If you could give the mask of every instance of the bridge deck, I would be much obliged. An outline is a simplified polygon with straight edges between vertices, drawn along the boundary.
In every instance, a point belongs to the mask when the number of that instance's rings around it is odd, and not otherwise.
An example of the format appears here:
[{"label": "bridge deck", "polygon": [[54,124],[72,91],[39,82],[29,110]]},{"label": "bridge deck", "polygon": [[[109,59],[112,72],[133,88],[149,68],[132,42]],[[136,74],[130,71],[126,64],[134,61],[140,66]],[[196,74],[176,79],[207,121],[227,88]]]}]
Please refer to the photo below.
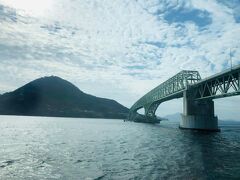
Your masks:
[{"label": "bridge deck", "polygon": [[239,65],[232,68],[216,74],[207,78],[201,80],[200,74],[196,71],[188,71],[184,70],[180,72],[166,81],[161,84],[149,92],[141,98],[131,107],[130,111],[135,111],[147,105],[151,104],[155,102],[161,102],[169,100],[176,98],[182,97],[185,90],[193,91],[194,96],[192,98],[196,100],[211,98],[211,99],[224,97],[229,96],[240,95],[240,65]]},{"label": "bridge deck", "polygon": [[164,101],[167,99],[171,99],[182,96],[182,93],[188,86],[193,84],[201,80],[200,73],[199,75],[198,71],[191,71],[183,70],[177,74],[161,84],[149,92],[137,101],[131,108],[132,109],[138,109],[142,107],[147,104],[157,101]]},{"label": "bridge deck", "polygon": [[214,75],[204,79],[191,86],[192,90],[195,91],[194,96],[193,98],[197,100],[209,98],[213,99],[226,97],[238,95],[240,94],[240,65],[237,65],[230,69],[228,69],[220,73],[218,73]]}]

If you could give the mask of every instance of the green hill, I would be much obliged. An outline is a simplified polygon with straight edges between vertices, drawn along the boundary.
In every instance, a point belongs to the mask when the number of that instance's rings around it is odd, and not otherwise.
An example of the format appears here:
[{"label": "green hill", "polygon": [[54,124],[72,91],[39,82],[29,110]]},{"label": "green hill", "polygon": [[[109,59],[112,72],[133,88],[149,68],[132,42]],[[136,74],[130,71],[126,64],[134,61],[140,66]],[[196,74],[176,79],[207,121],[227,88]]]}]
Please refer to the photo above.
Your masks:
[{"label": "green hill", "polygon": [[96,97],[85,93],[80,90],[75,86],[69,82],[65,80],[55,76],[49,76],[51,77],[46,77],[35,80],[19,88],[12,92],[6,93],[0,96],[0,114],[9,115],[18,115],[41,116],[46,116],[69,117],[79,117],[102,118],[126,118],[128,111],[128,109],[117,102],[113,100],[109,99]]}]

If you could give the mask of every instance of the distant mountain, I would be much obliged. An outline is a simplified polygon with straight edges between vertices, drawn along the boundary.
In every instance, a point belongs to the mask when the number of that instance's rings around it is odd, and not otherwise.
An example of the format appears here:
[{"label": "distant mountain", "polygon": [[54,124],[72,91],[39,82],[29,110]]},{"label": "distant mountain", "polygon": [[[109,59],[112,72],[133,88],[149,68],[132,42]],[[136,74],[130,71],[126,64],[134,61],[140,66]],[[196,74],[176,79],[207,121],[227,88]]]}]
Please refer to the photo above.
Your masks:
[{"label": "distant mountain", "polygon": [[179,113],[173,113],[175,114],[170,114],[163,117],[167,119],[170,121],[180,121],[181,119],[181,114]]},{"label": "distant mountain", "polygon": [[231,125],[229,124],[236,125],[240,125],[240,121],[238,120],[227,119],[223,120],[218,120],[218,124],[221,125]]},{"label": "distant mountain", "polygon": [[[167,119],[170,121],[180,121],[181,119],[181,113],[173,113],[175,114],[170,114],[163,117]],[[231,119],[218,119],[218,123],[222,125],[227,124],[240,124],[240,121]]]},{"label": "distant mountain", "polygon": [[37,79],[19,88],[12,92],[6,93],[0,96],[0,114],[9,115],[19,115],[42,116],[72,117],[106,118],[126,118],[128,113],[128,109],[117,102],[113,100],[109,99],[96,97],[85,93],[80,90],[75,86],[71,83],[65,80],[55,76],[50,76]]}]

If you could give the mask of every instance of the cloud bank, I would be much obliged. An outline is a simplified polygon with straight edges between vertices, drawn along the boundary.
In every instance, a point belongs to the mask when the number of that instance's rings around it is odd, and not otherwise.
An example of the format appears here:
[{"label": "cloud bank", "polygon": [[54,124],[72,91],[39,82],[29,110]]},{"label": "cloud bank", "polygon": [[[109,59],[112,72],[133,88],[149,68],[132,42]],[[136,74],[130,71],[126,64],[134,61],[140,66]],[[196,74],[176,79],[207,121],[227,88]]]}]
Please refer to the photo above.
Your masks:
[{"label": "cloud bank", "polygon": [[[20,4],[15,0],[0,0],[0,89],[1,93],[12,90],[38,77],[50,75],[57,75],[74,83],[83,91],[99,96],[112,98],[129,107],[140,97],[159,84],[183,69],[198,70],[203,78],[230,67],[230,54],[234,65],[240,63],[240,18],[239,14],[240,4],[238,0],[233,1],[201,0],[177,0],[173,1],[161,0],[138,0],[134,1],[130,0],[48,0],[32,3],[27,0],[22,0]],[[240,98],[236,97],[225,100],[216,100],[217,108],[226,110],[217,112],[222,118],[240,118],[240,113],[236,114]],[[160,114],[172,113],[167,106],[159,107]],[[172,103],[177,108],[182,105],[177,101]]]}]

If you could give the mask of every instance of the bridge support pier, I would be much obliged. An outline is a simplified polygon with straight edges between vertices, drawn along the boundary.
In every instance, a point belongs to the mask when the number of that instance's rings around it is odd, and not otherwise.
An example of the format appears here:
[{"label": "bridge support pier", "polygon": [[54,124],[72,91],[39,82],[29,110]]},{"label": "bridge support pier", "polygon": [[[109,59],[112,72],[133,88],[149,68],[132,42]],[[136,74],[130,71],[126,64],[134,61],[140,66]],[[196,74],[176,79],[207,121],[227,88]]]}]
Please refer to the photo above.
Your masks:
[{"label": "bridge support pier", "polygon": [[183,129],[192,129],[208,131],[219,131],[218,124],[218,119],[214,114],[214,103],[212,99],[200,100],[196,101],[196,100],[191,99],[192,95],[191,92],[185,91],[183,97],[183,110],[182,119],[179,127]]}]

